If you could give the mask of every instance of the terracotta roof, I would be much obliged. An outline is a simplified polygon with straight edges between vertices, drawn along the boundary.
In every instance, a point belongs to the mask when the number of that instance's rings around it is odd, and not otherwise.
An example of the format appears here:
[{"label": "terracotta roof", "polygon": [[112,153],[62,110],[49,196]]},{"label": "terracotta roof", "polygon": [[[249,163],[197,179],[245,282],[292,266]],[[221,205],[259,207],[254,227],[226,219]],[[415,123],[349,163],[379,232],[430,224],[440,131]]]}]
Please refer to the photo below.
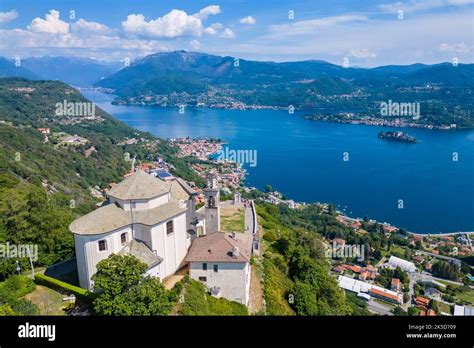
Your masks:
[{"label": "terracotta roof", "polygon": [[361,271],[361,267],[360,266],[352,265],[348,267],[350,268],[349,269],[353,271],[355,273],[359,273]]},{"label": "terracotta roof", "polygon": [[159,179],[152,176],[141,170],[140,169],[112,188],[108,193],[109,196],[122,200],[150,199],[164,194],[170,192],[170,185]]},{"label": "terracotta roof", "polygon": [[373,287],[372,287],[370,291],[371,293],[377,295],[392,299],[398,302],[400,301],[399,297],[390,293],[387,290],[387,292],[377,289]]},{"label": "terracotta roof", "polygon": [[340,265],[333,267],[332,271],[333,270],[335,272],[341,272],[347,269],[342,265]]},{"label": "terracotta roof", "polygon": [[[188,262],[211,261],[218,262],[246,262],[250,261],[250,252],[239,238],[237,233],[237,241],[225,233],[221,232],[217,232],[196,239],[194,240],[188,253],[185,259]],[[236,246],[239,251],[238,256],[234,257],[232,255],[232,251]]]},{"label": "terracotta roof", "polygon": [[429,300],[425,298],[421,297],[416,297],[416,303],[421,303],[419,304],[427,305],[429,304]]}]

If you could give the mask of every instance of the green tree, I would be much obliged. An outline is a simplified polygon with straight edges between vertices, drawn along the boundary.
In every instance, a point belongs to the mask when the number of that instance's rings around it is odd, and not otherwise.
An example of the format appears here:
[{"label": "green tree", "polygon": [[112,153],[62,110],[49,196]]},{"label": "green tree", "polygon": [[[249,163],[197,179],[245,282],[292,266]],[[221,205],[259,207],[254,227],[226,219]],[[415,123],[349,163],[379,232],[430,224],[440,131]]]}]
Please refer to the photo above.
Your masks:
[{"label": "green tree", "polygon": [[318,315],[318,310],[317,297],[311,284],[304,283],[298,280],[297,279],[292,289],[292,293],[289,294],[289,300],[290,304],[298,315]]},{"label": "green tree", "polygon": [[409,293],[404,293],[403,298],[404,303],[408,302],[410,299],[410,297]]},{"label": "green tree", "polygon": [[94,309],[97,314],[104,315],[164,315],[169,313],[172,305],[168,296],[170,296],[158,279],[143,275],[147,269],[147,265],[131,255],[127,255],[121,256],[113,254],[107,258],[101,261],[97,265],[97,271],[92,278],[94,282],[94,289],[100,294],[94,301]]},{"label": "green tree", "polygon": [[130,292],[126,293],[125,297],[127,302],[136,304],[134,305],[131,315],[161,315],[169,313],[172,307],[169,295],[165,288],[158,278],[148,276],[141,281],[139,285],[133,287]]},{"label": "green tree", "polygon": [[406,312],[399,306],[397,306],[392,309],[392,313],[397,316],[407,316],[407,312]]},{"label": "green tree", "polygon": [[435,300],[431,299],[429,302],[428,308],[434,310],[438,315],[439,311],[439,308],[437,302]]}]

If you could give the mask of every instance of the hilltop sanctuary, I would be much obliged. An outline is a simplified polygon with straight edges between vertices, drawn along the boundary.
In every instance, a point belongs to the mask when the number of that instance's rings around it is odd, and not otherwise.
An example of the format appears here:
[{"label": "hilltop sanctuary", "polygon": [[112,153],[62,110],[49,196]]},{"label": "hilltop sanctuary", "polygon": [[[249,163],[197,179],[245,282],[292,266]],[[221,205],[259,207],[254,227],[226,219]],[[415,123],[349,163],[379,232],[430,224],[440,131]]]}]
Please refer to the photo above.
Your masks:
[{"label": "hilltop sanctuary", "polygon": [[[221,296],[248,305],[250,277],[250,262],[251,245],[237,240],[228,234],[220,232],[219,188],[215,177],[210,176],[205,190],[206,202],[205,207],[196,212],[194,191],[182,178],[167,182],[148,174],[140,169],[109,190],[107,202],[97,209],[73,221],[69,227],[74,236],[78,274],[80,286],[93,291],[92,275],[97,271],[96,264],[112,254],[133,255],[148,265],[147,274],[160,278],[161,281],[189,264],[191,277],[204,283],[214,296]],[[206,264],[210,263],[208,272]]]}]

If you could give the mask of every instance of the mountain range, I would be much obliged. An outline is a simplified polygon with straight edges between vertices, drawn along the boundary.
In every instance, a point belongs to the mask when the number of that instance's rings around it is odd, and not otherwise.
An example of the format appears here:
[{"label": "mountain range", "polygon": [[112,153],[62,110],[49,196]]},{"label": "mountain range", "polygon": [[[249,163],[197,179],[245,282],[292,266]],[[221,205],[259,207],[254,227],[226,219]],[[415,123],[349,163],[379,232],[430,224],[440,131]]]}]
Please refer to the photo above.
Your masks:
[{"label": "mountain range", "polygon": [[59,80],[74,86],[84,87],[89,86],[110,75],[119,70],[124,65],[119,62],[111,62],[98,61],[93,59],[69,57],[56,57],[45,56],[41,57],[32,57],[19,60],[19,66],[15,65],[15,61],[0,57],[0,77],[21,77],[36,80]]},{"label": "mountain range", "polygon": [[440,83],[445,85],[458,87],[465,86],[474,87],[474,64],[461,64],[454,66],[449,63],[444,63],[432,65],[416,64],[405,66],[392,65],[368,69],[353,67],[344,67],[323,61],[314,60],[282,63],[245,60],[227,56],[224,57],[195,52],[176,51],[172,52],[152,54],[131,64],[131,65],[100,81],[98,85],[116,89],[119,94],[130,89],[130,85],[136,85],[135,91],[141,91],[147,88],[151,90],[155,90],[162,80],[166,80],[171,77],[177,81],[192,83],[201,86],[205,85],[238,84],[242,87],[257,85],[285,83],[295,83],[311,79],[329,78],[334,79],[348,79],[361,82],[398,80],[401,84],[424,83]]},{"label": "mountain range", "polygon": [[184,105],[193,106],[202,105],[221,108],[260,108],[287,108],[291,105],[313,113],[354,112],[361,116],[380,116],[379,108],[380,102],[389,100],[422,104],[424,116],[420,122],[440,126],[456,124],[460,127],[474,127],[474,118],[472,114],[474,104],[472,96],[474,89],[474,64],[458,64],[444,63],[429,65],[419,63],[410,65],[390,65],[373,68],[345,67],[318,60],[291,62],[254,61],[226,56],[219,56],[196,52],[175,51],[155,53],[134,61],[124,67],[122,63],[111,63],[82,58],[54,57],[25,58],[18,67],[11,61],[0,57],[0,77],[15,76],[38,80],[45,79],[60,80],[74,86],[94,86],[112,89],[117,97],[116,104],[171,106]]},{"label": "mountain range", "polygon": [[15,66],[15,60],[0,57],[0,77],[23,77],[31,79],[39,79],[60,80],[69,84],[83,86],[94,84],[117,89],[119,92],[140,80],[139,86],[146,86],[150,87],[154,84],[160,84],[162,79],[168,79],[172,77],[177,81],[181,80],[195,85],[216,84],[240,84],[244,85],[290,82],[296,82],[306,79],[329,78],[340,78],[363,81],[398,80],[404,83],[440,83],[450,87],[474,86],[474,64],[461,64],[454,66],[450,63],[444,63],[429,65],[418,63],[410,65],[390,65],[373,68],[345,67],[319,60],[313,60],[290,62],[253,61],[226,56],[219,56],[196,52],[174,51],[152,54],[132,62],[128,68],[121,62],[106,62],[88,58],[43,56],[22,59],[19,66]]}]

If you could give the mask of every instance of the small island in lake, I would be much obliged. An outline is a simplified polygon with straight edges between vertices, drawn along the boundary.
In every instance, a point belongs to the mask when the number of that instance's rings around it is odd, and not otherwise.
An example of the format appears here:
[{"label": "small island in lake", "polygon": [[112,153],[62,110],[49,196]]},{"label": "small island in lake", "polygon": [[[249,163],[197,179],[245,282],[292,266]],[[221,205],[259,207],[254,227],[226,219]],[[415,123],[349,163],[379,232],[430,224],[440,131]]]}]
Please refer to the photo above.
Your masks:
[{"label": "small island in lake", "polygon": [[399,131],[388,131],[384,132],[379,132],[378,135],[379,138],[384,139],[396,141],[412,143],[416,143],[417,141],[415,137],[403,132]]}]

